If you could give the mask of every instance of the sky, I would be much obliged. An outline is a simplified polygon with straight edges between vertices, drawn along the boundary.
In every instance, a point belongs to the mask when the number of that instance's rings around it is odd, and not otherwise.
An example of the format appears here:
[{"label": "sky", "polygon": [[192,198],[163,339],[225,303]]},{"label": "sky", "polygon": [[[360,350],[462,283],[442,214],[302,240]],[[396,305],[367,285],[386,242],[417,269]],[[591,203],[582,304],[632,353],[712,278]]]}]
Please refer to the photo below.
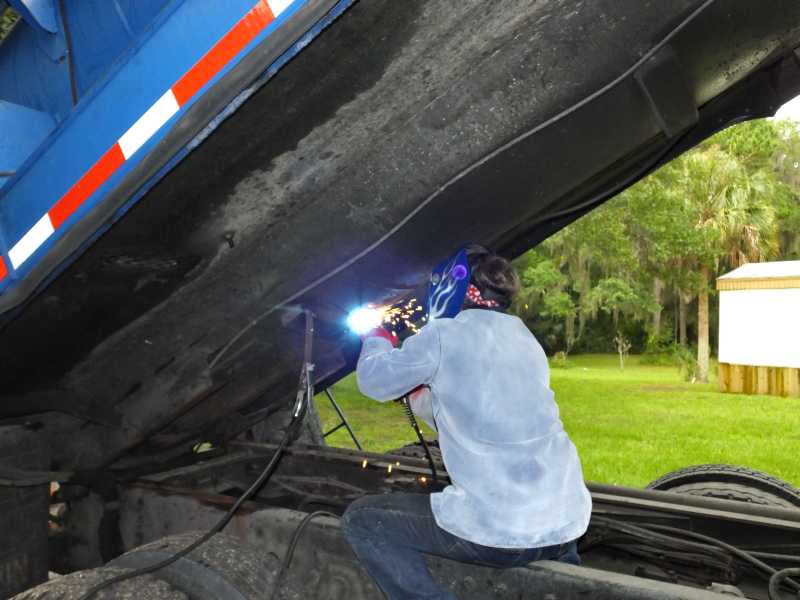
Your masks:
[{"label": "sky", "polygon": [[790,119],[800,124],[800,96],[798,96],[783,105],[776,113],[775,118],[782,119]]}]

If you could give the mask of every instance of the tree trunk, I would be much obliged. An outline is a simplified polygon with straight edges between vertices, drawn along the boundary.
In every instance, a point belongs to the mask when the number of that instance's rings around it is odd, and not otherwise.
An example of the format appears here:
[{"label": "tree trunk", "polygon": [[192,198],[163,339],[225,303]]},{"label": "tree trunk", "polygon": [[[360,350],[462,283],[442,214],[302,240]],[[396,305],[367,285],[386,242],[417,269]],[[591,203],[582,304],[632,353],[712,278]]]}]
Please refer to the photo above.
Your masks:
[{"label": "tree trunk", "polygon": [[679,336],[679,342],[681,346],[686,347],[687,345],[687,324],[688,308],[691,297],[680,292],[678,294],[678,304],[679,312],[678,316]]},{"label": "tree trunk", "polygon": [[701,382],[708,383],[709,361],[709,298],[708,283],[710,274],[708,267],[704,266],[700,269],[703,285],[698,295],[698,322],[697,379]]},{"label": "tree trunk", "polygon": [[576,319],[574,313],[573,315],[567,316],[565,320],[565,333],[566,353],[569,354],[576,340],[575,335],[575,323]]},{"label": "tree trunk", "polygon": [[661,324],[662,308],[661,303],[664,284],[658,277],[654,277],[653,282],[653,294],[655,299],[659,306],[652,314],[652,332],[656,337],[661,333]]}]

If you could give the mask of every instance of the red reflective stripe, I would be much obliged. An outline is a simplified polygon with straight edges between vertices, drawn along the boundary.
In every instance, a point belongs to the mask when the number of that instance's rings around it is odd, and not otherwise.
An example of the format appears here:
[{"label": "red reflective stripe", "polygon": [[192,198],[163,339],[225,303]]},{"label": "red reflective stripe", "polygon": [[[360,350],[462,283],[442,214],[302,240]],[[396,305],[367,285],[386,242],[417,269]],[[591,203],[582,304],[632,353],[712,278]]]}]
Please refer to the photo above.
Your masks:
[{"label": "red reflective stripe", "polygon": [[58,229],[125,161],[121,148],[115,143],[70,189],[48,212],[54,229]]},{"label": "red reflective stripe", "polygon": [[265,0],[261,0],[200,59],[187,73],[182,76],[172,88],[179,106],[183,106],[207,83],[221,70],[248,44],[274,20],[274,14]]},{"label": "red reflective stripe", "polygon": [[[257,4],[235,25],[187,72],[183,75],[171,89],[179,106],[183,106],[207,83],[270,24],[275,20],[275,15],[266,0],[259,0]],[[58,229],[126,160],[119,143],[115,143],[56,203],[48,212],[53,229]],[[0,257],[0,280],[7,275],[7,268]]]},{"label": "red reflective stripe", "polygon": [[1,256],[0,258],[0,280],[4,279],[7,275],[8,273],[7,268],[4,260]]}]

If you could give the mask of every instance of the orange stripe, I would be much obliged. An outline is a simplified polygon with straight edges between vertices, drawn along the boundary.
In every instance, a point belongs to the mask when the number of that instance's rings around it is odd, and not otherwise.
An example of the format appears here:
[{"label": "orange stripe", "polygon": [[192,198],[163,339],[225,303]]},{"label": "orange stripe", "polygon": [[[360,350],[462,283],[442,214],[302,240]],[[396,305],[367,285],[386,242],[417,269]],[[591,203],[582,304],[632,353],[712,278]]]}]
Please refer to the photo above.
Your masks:
[{"label": "orange stripe", "polygon": [[4,279],[7,275],[8,273],[7,268],[4,260],[1,256],[0,258],[0,280]]},{"label": "orange stripe", "polygon": [[261,0],[230,30],[186,73],[178,81],[172,88],[179,106],[183,106],[209,81],[223,68],[248,44],[272,22],[275,18],[266,0]]},{"label": "orange stripe", "polygon": [[87,199],[125,162],[121,148],[115,143],[70,189],[48,212],[54,229],[58,229],[83,203]]}]

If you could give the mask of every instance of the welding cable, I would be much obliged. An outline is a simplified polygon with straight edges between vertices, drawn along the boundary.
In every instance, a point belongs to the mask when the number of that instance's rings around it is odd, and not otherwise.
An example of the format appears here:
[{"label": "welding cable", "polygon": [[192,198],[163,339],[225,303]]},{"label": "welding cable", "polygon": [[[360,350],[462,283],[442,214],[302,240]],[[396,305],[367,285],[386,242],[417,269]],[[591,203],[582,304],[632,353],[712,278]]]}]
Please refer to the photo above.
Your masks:
[{"label": "welding cable", "polygon": [[[741,560],[752,565],[767,576],[774,577],[778,570],[758,559],[748,552],[715,538],[694,532],[670,526],[653,524],[642,524],[641,527],[649,530],[656,531],[666,532],[684,536],[700,541],[717,546],[729,552]],[[800,585],[793,580],[787,579],[786,581],[796,590],[800,590]]]},{"label": "welding cable", "polygon": [[[100,591],[123,581],[159,570],[171,564],[190,553],[224,529],[241,506],[246,501],[269,480],[290,441],[294,438],[295,433],[305,414],[305,409],[298,416],[294,417],[287,427],[283,437],[268,463],[259,476],[253,483],[237,500],[220,520],[202,536],[186,547],[160,562],[121,574],[104,581],[93,587],[81,596],[78,600],[88,600]],[[306,400],[305,405],[310,400]]]},{"label": "welding cable", "polygon": [[400,400],[401,403],[409,421],[417,436],[425,454],[430,468],[433,481],[438,483],[438,476],[433,457],[428,446],[427,442],[424,437],[414,414],[411,408],[409,396],[405,395]]},{"label": "welding cable", "polygon": [[[702,4],[688,15],[682,21],[621,74],[581,100],[488,153],[480,159],[464,168],[438,187],[402,219],[374,242],[354,256],[285,299],[273,305],[244,325],[214,356],[209,362],[209,370],[213,370],[220,360],[241,337],[269,315],[295,301],[303,295],[329,280],[369,254],[384,243],[401,229],[415,216],[441,194],[480,167],[527,138],[560,121],[615,87],[632,75],[710,6],[714,4],[715,0],[705,0]],[[639,177],[648,172],[666,156],[667,152],[661,153],[636,173]],[[593,204],[613,194],[618,185],[593,197],[590,203],[582,203],[583,207]],[[666,150],[671,151],[678,143],[672,143]],[[558,213],[561,217],[566,213]]]},{"label": "welding cable", "polygon": [[[635,525],[601,517],[595,517],[591,520],[596,524],[638,537],[655,536],[651,538],[674,546],[679,543],[688,546],[707,551],[721,549],[745,563],[755,568],[765,579],[773,577],[779,571],[753,556],[748,552],[715,538],[694,532],[670,526],[643,523]],[[800,589],[800,585],[788,578],[786,582],[796,589]],[[681,536],[691,538],[698,541],[683,540],[673,536]]]},{"label": "welding cable", "polygon": [[800,568],[788,568],[777,572],[772,575],[769,581],[769,586],[768,591],[770,600],[781,600],[781,597],[779,589],[783,580],[792,581],[785,578],[789,577],[800,576]]},{"label": "welding cable", "polygon": [[284,556],[281,566],[276,575],[271,595],[269,600],[274,600],[283,578],[291,563],[298,542],[303,531],[312,520],[318,517],[325,516],[340,519],[339,515],[325,511],[316,511],[306,515],[298,525],[293,534]]},{"label": "welding cable", "polygon": [[628,523],[602,517],[592,516],[592,524],[602,526],[638,539],[641,539],[654,544],[660,544],[662,547],[673,548],[680,550],[699,551],[719,557],[728,555],[727,553],[723,553],[718,546],[708,544],[685,540],[669,535],[655,532],[645,528],[644,524],[639,524],[635,525]]}]

